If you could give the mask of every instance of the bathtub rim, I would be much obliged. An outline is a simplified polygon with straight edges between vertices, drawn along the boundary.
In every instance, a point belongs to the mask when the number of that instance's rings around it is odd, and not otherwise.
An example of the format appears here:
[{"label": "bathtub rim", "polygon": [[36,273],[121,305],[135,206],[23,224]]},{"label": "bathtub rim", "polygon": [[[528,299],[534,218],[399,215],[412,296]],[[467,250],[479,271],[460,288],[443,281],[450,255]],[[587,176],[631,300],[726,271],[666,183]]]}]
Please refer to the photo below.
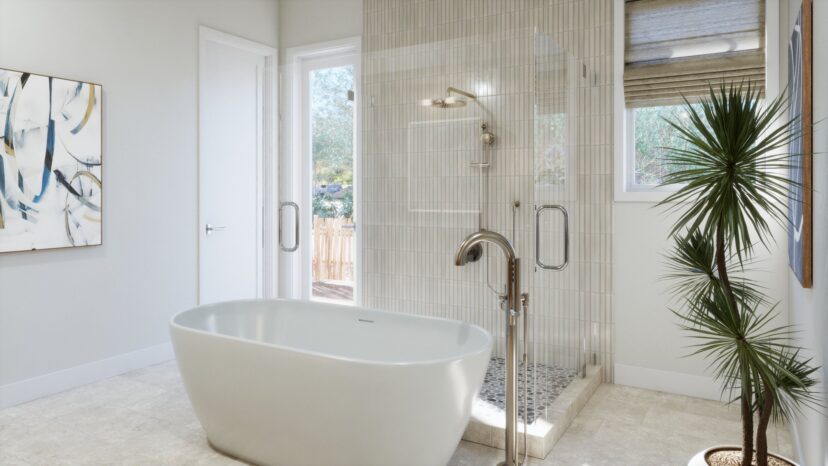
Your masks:
[{"label": "bathtub rim", "polygon": [[232,300],[200,305],[176,313],[169,321],[169,328],[172,336],[172,330],[177,330],[210,336],[251,345],[256,345],[299,353],[305,355],[357,364],[388,366],[422,366],[443,364],[461,360],[470,359],[493,350],[494,342],[494,336],[483,327],[460,320],[411,314],[399,314],[408,317],[466,325],[481,332],[486,338],[485,344],[478,349],[442,358],[407,361],[395,361],[391,362],[349,357],[304,349],[285,345],[247,339],[240,337],[188,327],[176,322],[177,318],[185,313],[222,305],[267,302],[317,304],[328,306],[338,306],[372,312],[395,315],[393,312],[370,308],[329,303],[316,303],[306,300],[281,298],[249,299]]}]

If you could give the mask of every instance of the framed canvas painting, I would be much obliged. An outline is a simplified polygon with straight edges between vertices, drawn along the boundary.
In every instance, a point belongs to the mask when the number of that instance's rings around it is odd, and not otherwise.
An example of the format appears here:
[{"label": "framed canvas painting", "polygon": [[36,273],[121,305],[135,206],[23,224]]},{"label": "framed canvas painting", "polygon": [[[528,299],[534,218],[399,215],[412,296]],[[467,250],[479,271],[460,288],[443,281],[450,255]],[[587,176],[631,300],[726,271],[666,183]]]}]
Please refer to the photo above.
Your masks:
[{"label": "framed canvas painting", "polygon": [[10,70],[0,69],[0,252],[22,251],[97,245],[102,244],[102,90],[101,85]]},{"label": "framed canvas painting", "polygon": [[791,178],[796,182],[789,204],[788,213],[790,221],[788,228],[788,248],[789,264],[803,288],[810,288],[812,284],[813,259],[812,248],[813,241],[812,232],[812,169],[813,157],[812,134],[812,7],[811,0],[804,0],[791,36],[788,49],[788,94],[790,105],[790,116],[794,121],[792,132],[801,135],[790,142],[789,152],[792,156]]}]

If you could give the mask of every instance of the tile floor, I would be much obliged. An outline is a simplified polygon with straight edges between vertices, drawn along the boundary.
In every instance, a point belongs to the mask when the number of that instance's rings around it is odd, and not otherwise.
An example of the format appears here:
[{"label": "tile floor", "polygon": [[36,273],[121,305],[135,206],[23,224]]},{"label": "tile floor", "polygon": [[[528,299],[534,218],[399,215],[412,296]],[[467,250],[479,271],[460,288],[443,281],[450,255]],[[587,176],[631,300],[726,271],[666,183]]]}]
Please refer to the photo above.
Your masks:
[{"label": "tile floor", "polygon": [[[36,465],[236,465],[241,464],[211,450],[189,404],[174,363],[170,362],[126,374],[50,397],[0,411],[0,466]],[[694,452],[713,444],[739,441],[738,413],[713,402],[614,385],[602,385],[545,460],[531,460],[529,464],[538,466],[661,465],[683,465]],[[463,441],[449,464],[455,466],[476,466],[493,464],[502,458],[502,451]],[[788,456],[793,454],[786,428],[772,430],[769,442],[773,450]]]}]

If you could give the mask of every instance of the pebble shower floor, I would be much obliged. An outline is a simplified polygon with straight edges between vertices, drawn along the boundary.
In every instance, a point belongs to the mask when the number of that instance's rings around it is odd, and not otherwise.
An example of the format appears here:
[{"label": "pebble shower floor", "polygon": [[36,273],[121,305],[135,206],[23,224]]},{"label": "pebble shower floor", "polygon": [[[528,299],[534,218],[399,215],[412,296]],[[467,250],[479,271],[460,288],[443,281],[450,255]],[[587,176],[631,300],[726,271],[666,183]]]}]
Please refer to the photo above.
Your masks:
[{"label": "pebble shower floor", "polygon": [[[539,417],[543,415],[545,411],[577,375],[577,370],[535,363],[528,365],[527,376],[529,387],[527,409],[523,406],[523,367],[520,367],[518,386],[519,402],[519,421],[523,421],[525,411],[527,415],[527,421],[530,425]],[[491,359],[480,391],[479,398],[501,412],[505,411],[505,359],[496,357]]]}]

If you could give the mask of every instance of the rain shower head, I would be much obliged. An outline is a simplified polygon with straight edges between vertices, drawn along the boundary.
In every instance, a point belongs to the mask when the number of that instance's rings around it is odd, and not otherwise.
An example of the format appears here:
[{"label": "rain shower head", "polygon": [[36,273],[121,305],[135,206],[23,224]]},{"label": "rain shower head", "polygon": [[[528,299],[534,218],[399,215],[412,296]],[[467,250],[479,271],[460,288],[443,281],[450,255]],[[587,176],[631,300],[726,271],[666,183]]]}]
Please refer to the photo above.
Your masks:
[{"label": "rain shower head", "polygon": [[421,106],[441,108],[458,108],[466,106],[467,100],[463,97],[455,97],[451,96],[452,93],[459,94],[472,100],[476,100],[476,96],[469,92],[453,87],[448,87],[446,92],[447,96],[444,98],[426,99],[421,101]]}]

